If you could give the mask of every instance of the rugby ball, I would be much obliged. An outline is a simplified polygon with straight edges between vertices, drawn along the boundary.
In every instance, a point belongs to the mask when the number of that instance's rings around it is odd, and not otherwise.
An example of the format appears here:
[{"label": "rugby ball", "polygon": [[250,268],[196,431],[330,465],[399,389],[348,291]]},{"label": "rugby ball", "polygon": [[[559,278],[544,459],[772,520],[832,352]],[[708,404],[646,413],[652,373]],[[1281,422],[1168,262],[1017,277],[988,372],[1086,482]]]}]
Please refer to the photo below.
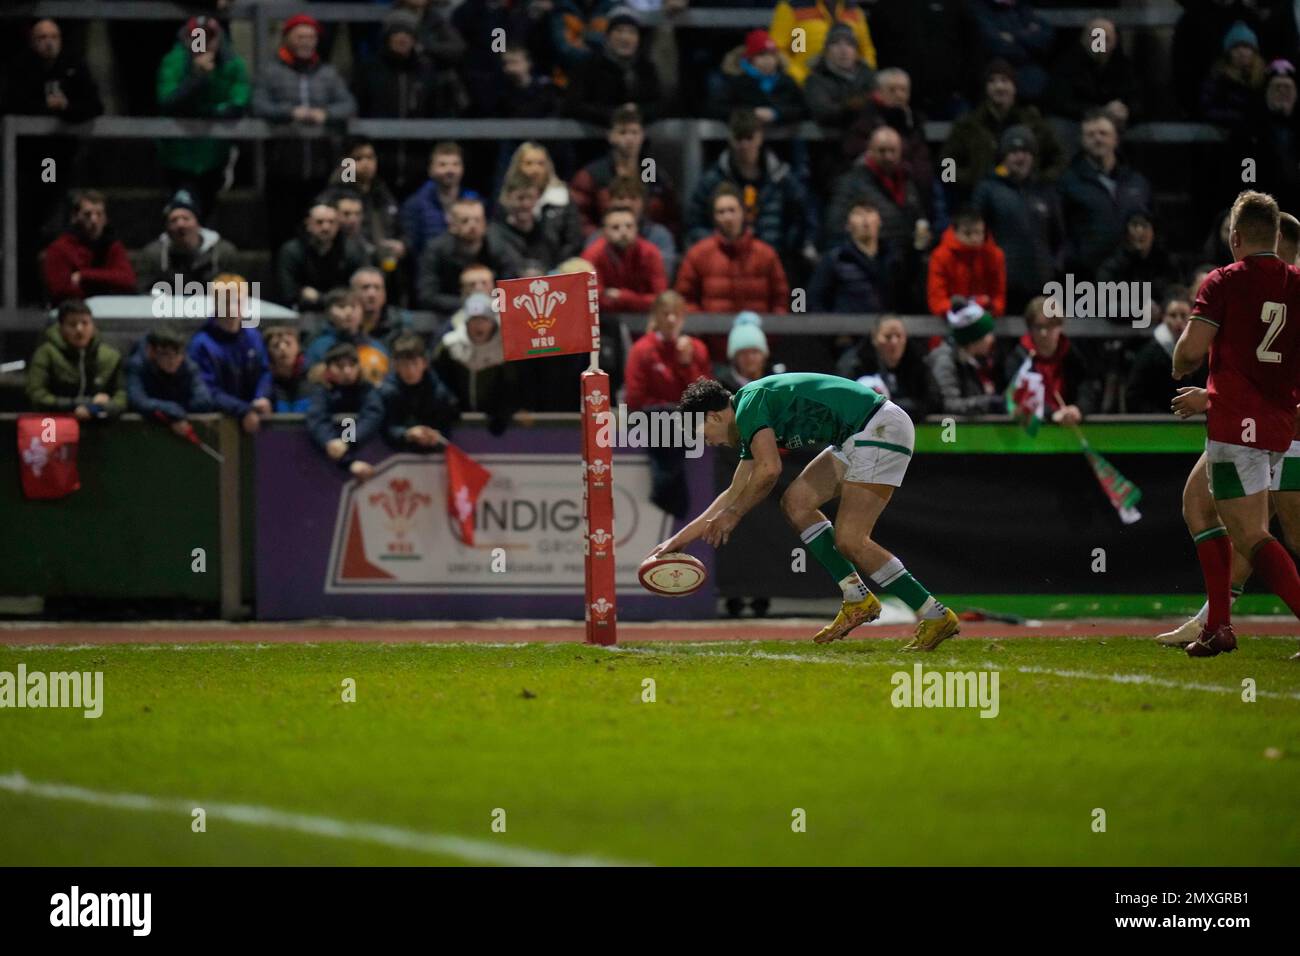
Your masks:
[{"label": "rugby ball", "polygon": [[705,566],[696,558],[683,552],[665,552],[647,559],[638,570],[638,580],[646,590],[661,596],[682,596],[695,592],[705,583],[707,576]]}]

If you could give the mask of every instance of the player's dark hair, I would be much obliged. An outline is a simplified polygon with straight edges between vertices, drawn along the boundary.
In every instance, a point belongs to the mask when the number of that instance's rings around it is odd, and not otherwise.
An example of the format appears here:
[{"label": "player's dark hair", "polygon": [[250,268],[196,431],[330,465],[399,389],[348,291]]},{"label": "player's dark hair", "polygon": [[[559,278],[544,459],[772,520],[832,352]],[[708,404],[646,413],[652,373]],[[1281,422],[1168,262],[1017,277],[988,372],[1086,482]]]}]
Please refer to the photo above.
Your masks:
[{"label": "player's dark hair", "polygon": [[700,378],[685,389],[677,407],[678,411],[687,414],[717,412],[729,407],[732,393],[716,380],[707,378]]},{"label": "player's dark hair", "polygon": [[1279,226],[1280,213],[1276,200],[1270,195],[1252,190],[1245,190],[1240,193],[1232,206],[1231,219],[1232,229],[1239,233],[1245,241],[1255,244],[1275,245]]}]

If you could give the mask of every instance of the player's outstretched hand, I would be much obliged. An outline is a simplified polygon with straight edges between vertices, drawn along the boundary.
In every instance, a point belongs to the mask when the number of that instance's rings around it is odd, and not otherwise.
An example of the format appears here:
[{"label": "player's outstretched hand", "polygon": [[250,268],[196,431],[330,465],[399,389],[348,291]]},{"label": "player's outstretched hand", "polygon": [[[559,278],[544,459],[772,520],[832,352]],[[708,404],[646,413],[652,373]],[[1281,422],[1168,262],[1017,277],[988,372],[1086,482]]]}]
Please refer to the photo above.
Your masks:
[{"label": "player's outstretched hand", "polygon": [[1171,408],[1174,414],[1181,418],[1185,418],[1205,412],[1208,405],[1208,393],[1206,389],[1193,387],[1180,387],[1171,403]]}]

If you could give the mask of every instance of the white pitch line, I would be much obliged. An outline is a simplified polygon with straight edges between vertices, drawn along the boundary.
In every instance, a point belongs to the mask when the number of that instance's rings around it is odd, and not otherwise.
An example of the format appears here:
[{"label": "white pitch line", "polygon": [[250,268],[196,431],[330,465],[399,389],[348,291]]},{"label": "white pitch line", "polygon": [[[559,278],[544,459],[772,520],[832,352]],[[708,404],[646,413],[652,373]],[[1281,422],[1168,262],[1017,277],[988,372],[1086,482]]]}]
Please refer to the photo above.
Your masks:
[{"label": "white pitch line", "polygon": [[[867,667],[877,665],[909,667],[914,664],[929,661],[933,665],[935,659],[919,656],[908,659],[887,658],[867,660],[790,653],[784,654],[756,651],[748,653],[711,652],[699,654],[675,654],[671,651],[611,646],[604,649],[612,652],[647,655],[663,654],[685,658],[710,658],[761,659],[781,662],[831,664],[853,667]],[[1239,695],[1243,688],[1194,682],[1176,681],[1145,674],[1106,674],[1025,666],[1005,666],[986,661],[980,666],[987,670],[1009,670],[1019,673],[1052,676],[1068,679],[1096,680],[1122,684],[1147,685],[1176,689]],[[1300,700],[1300,692],[1280,692],[1257,690],[1256,696],[1288,700]],[[960,666],[960,662],[950,658],[945,664],[951,667]]]},{"label": "white pitch line", "polygon": [[0,791],[53,800],[60,800],[125,810],[192,815],[194,809],[202,807],[207,817],[239,824],[294,831],[328,838],[373,843],[396,849],[453,857],[467,862],[517,867],[576,867],[643,866],[650,864],[625,862],[590,856],[573,856],[444,834],[428,833],[368,822],[353,822],[250,805],[156,797],[138,794],[101,792],[70,785],[29,781],[18,771],[5,776],[0,775]]}]

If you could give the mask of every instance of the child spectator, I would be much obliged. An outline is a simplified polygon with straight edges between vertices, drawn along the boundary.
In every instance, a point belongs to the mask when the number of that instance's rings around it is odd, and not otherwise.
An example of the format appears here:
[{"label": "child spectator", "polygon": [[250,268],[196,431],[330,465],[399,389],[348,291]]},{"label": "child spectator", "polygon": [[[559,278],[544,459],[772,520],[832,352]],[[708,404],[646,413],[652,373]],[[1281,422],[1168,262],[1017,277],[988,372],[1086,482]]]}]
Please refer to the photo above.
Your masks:
[{"label": "child spectator", "polygon": [[938,412],[945,414],[972,415],[1001,413],[1005,411],[1005,400],[993,360],[995,341],[993,317],[977,303],[954,302],[954,308],[946,315],[952,334],[926,356]]},{"label": "child spectator", "polygon": [[953,298],[957,296],[976,303],[996,316],[1003,315],[1006,307],[1006,267],[1004,254],[987,231],[981,214],[975,209],[964,209],[957,213],[951,226],[943,234],[941,240],[930,259],[927,286],[927,299],[931,313],[941,317],[953,309]]},{"label": "child spectator", "polygon": [[1204,387],[1208,369],[1203,367],[1187,378],[1177,381],[1172,378],[1172,354],[1176,343],[1190,319],[1193,297],[1185,287],[1173,287],[1168,293],[1163,305],[1162,320],[1156,327],[1152,338],[1136,354],[1130,372],[1125,395],[1125,412],[1132,414],[1168,414],[1179,387]]},{"label": "child spectator", "polygon": [[129,409],[143,416],[164,422],[179,436],[188,438],[193,431],[186,416],[213,410],[212,399],[197,366],[185,353],[185,337],[178,332],[165,328],[152,329],[126,364],[126,384]]},{"label": "child spectator", "polygon": [[895,315],[883,315],[878,321],[873,332],[843,354],[837,365],[836,373],[874,388],[904,410],[915,421],[923,420],[932,403],[929,376],[925,361],[909,341],[903,321]]},{"label": "child spectator", "polygon": [[858,313],[874,314],[902,307],[909,283],[910,262],[901,261],[897,253],[880,239],[881,217],[875,206],[861,199],[850,207],[847,224],[848,239],[821,257],[809,286],[808,307],[813,312]]},{"label": "child spectator", "polygon": [[595,265],[600,287],[600,305],[602,310],[613,312],[641,312],[649,310],[656,299],[668,287],[662,257],[653,244],[637,235],[637,222],[633,212],[625,209],[610,209],[605,213],[603,235],[584,251],[583,257]]},{"label": "child spectator", "polygon": [[263,334],[272,376],[272,409],[274,413],[302,413],[306,411],[310,402],[312,388],[307,374],[308,369],[297,330],[292,326],[280,325],[267,328]]},{"label": "child spectator", "polygon": [[[324,385],[313,393],[306,411],[305,424],[312,442],[333,461],[360,481],[366,480],[373,472],[373,466],[356,458],[356,451],[378,432],[384,422],[384,408],[379,392],[361,375],[357,352],[353,345],[341,342],[330,348],[324,357]],[[353,416],[351,429],[335,420],[338,415]]]},{"label": "child spectator", "polygon": [[483,292],[475,292],[467,296],[463,307],[451,319],[451,328],[441,339],[434,351],[433,366],[437,375],[454,393],[462,411],[484,412],[487,416],[489,432],[495,436],[504,433],[517,403],[518,379],[515,366],[505,363],[499,328],[499,320],[489,295]]},{"label": "child spectator", "polygon": [[160,281],[170,287],[180,278],[181,287],[191,282],[208,283],[218,274],[234,266],[239,254],[235,246],[216,231],[201,226],[198,202],[190,192],[182,189],[176,192],[164,208],[164,231],[139,253],[139,290],[147,294]]},{"label": "child spectator", "polygon": [[132,295],[136,290],[136,276],[129,260],[125,246],[116,237],[107,217],[105,196],[95,190],[83,190],[73,197],[73,215],[69,229],[45,249],[43,275],[47,294],[51,300],[58,301],[110,294]]},{"label": "child spectator", "polygon": [[1026,305],[1025,320],[1028,331],[1007,358],[1005,364],[1005,378],[1010,383],[1015,383],[1021,370],[1034,372],[1042,376],[1044,395],[1044,415],[1061,424],[1078,424],[1086,414],[1097,411],[1101,394],[1100,382],[1090,377],[1088,365],[1082,354],[1063,332],[1064,318],[1046,315],[1046,297],[1039,295]]},{"label": "child spectator", "polygon": [[722,183],[711,200],[715,232],[690,248],[683,261],[675,285],[690,309],[708,312],[735,312],[745,310],[768,313],[787,313],[789,308],[789,286],[779,257],[772,247],[753,236],[746,227],[740,192],[729,183]]},{"label": "child spectator", "polygon": [[[247,65],[226,40],[221,23],[213,17],[201,15],[190,18],[178,31],[176,42],[160,62],[156,82],[159,113],[166,116],[207,119],[231,119],[244,115],[251,100],[251,85]],[[209,138],[194,139],[165,139],[157,141],[159,160],[170,186],[193,192],[205,213],[213,210],[219,192],[233,176],[232,159],[236,154],[230,141]]]},{"label": "child spectator", "polygon": [[427,453],[431,452],[445,441],[444,433],[459,419],[459,406],[455,397],[430,367],[424,340],[417,333],[404,333],[393,343],[395,372],[386,379],[380,390],[384,411],[383,434],[388,443],[398,449]]},{"label": "child spectator", "polygon": [[784,69],[776,43],[766,30],[756,29],[747,34],[744,45],[729,52],[723,60],[720,78],[715,78],[715,92],[709,98],[708,113],[716,119],[725,119],[738,109],[751,108],[762,124],[793,124],[805,119],[808,113],[800,86]]},{"label": "child spectator", "polygon": [[310,370],[309,376],[313,382],[321,381],[325,371],[323,365],[326,353],[338,344],[351,344],[357,352],[357,360],[364,376],[372,384],[386,377],[390,364],[387,346],[362,330],[363,316],[360,297],[353,288],[338,288],[328,292],[324,300],[329,325],[314,337],[306,351],[306,364]]},{"label": "child spectator", "polygon": [[256,328],[244,327],[239,290],[248,286],[243,277],[224,273],[213,280],[215,315],[191,338],[187,354],[196,364],[211,395],[215,409],[238,419],[246,433],[255,433],[260,427],[261,417],[273,413],[271,398],[273,383],[267,352],[261,335]]},{"label": "child spectator", "polygon": [[627,359],[625,374],[626,404],[633,411],[675,406],[687,386],[701,377],[710,377],[711,369],[707,349],[701,340],[683,333],[685,318],[685,302],[677,292],[663,291],[653,299],[646,332],[634,343]]},{"label": "child spectator", "polygon": [[310,206],[299,236],[289,240],[280,248],[277,260],[278,290],[281,303],[303,310],[319,309],[324,291],[346,284],[353,273],[365,263],[365,253],[360,244],[340,231],[338,210],[327,202],[319,201]]},{"label": "child spectator", "polygon": [[80,422],[120,415],[127,403],[120,352],[101,341],[90,310],[81,300],[66,300],[59,306],[57,322],[47,329],[31,360],[26,387],[32,409],[38,411],[71,411]]},{"label": "child spectator", "polygon": [[475,191],[462,189],[464,166],[462,148],[454,142],[440,142],[433,147],[428,166],[428,180],[402,203],[399,213],[403,231],[412,261],[417,261],[426,244],[446,232],[452,203],[461,198],[480,198]]}]

